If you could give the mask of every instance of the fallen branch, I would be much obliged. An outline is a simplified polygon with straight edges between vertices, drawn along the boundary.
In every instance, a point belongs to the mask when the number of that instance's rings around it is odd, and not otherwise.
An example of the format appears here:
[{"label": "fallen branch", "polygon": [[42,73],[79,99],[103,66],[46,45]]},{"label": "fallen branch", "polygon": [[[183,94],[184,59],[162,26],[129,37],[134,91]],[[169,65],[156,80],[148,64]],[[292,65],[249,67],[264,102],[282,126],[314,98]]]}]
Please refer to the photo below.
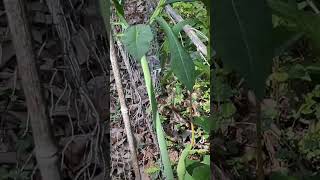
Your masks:
[{"label": "fallen branch", "polygon": [[[197,48],[203,55],[207,56],[207,48],[204,44],[199,38],[196,34],[193,29],[190,25],[185,25],[183,28],[183,29],[187,35],[191,40],[193,43]],[[175,11],[170,5],[166,5],[165,8],[166,12],[178,23],[183,21],[183,18],[176,12]]]},{"label": "fallen branch", "polygon": [[139,167],[135,145],[132,132],[128,113],[128,109],[126,105],[125,98],[122,85],[121,83],[121,79],[118,65],[114,46],[112,37],[110,37],[110,59],[116,86],[119,98],[123,120],[125,127],[126,132],[129,145],[129,148],[131,152],[132,158],[132,164],[135,174],[136,180],[140,180],[141,178]]},{"label": "fallen branch", "polygon": [[317,7],[312,0],[307,0],[307,4],[311,7],[316,14],[320,14],[320,11]]},{"label": "fallen branch", "polygon": [[248,100],[251,106],[252,106],[253,116],[255,118],[256,122],[256,129],[257,147],[256,152],[257,158],[256,156],[257,168],[257,180],[263,180],[264,178],[264,171],[263,166],[264,168],[263,157],[263,135],[264,133],[262,129],[261,111],[261,107],[260,100],[259,102],[254,93],[255,92],[249,91],[248,93]]},{"label": "fallen branch", "polygon": [[[131,82],[132,86],[136,92],[139,97],[140,104],[142,100],[137,87],[136,84],[133,80],[133,75],[130,69],[130,65],[129,58],[125,49],[124,49],[122,44],[120,40],[118,39],[116,39],[117,46],[119,50],[126,67],[128,74],[129,72],[129,77],[131,78]],[[150,123],[147,123],[147,125],[152,137],[152,139],[157,145],[157,139],[152,127]],[[159,147],[157,146],[156,145],[157,151],[159,151]]]},{"label": "fallen branch", "polygon": [[37,71],[35,59],[33,52],[30,30],[27,23],[27,17],[23,7],[24,0],[4,0],[4,4],[5,6],[13,42],[15,48],[19,73],[26,100],[26,104],[30,118],[35,146],[35,152],[42,179],[49,180],[58,180],[62,179],[58,166],[58,150],[53,140],[53,134],[51,130],[50,123],[46,110],[46,107],[41,92],[40,83]]}]

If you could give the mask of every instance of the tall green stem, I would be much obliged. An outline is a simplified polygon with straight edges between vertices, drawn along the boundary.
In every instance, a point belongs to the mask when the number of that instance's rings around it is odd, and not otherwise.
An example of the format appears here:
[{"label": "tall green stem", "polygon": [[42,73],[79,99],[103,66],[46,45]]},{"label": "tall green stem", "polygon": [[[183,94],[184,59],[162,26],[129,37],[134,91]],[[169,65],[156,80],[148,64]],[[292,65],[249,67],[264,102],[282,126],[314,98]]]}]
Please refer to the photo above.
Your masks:
[{"label": "tall green stem", "polygon": [[[149,99],[151,105],[153,122],[155,125],[156,132],[160,150],[160,152],[162,163],[164,167],[164,175],[166,179],[167,180],[172,180],[174,179],[173,172],[170,161],[167,148],[165,136],[160,119],[160,116],[157,108],[157,104],[154,91],[152,82],[151,75],[146,57],[147,56],[143,56],[140,61],[143,71],[146,86]],[[108,0],[99,0],[101,5],[102,13],[105,23],[107,23],[107,18],[109,18],[108,13],[104,13],[106,12],[110,12],[110,10],[106,5],[106,1]],[[151,17],[149,22],[152,23],[157,16],[161,13],[165,0],[160,0],[157,7],[155,11]],[[120,20],[124,25],[126,29],[129,26],[125,19],[123,19],[125,18],[120,16]],[[108,24],[106,24],[106,27],[108,31]]]},{"label": "tall green stem", "polygon": [[153,121],[155,124],[157,137],[159,145],[162,163],[164,166],[164,174],[167,180],[173,180],[173,173],[168,153],[165,136],[164,133],[161,123],[159,114],[157,108],[157,104],[156,100],[152,83],[151,75],[146,57],[144,55],[141,59],[141,63],[144,75],[145,82],[147,89],[148,94],[151,105],[152,111],[152,115]]}]

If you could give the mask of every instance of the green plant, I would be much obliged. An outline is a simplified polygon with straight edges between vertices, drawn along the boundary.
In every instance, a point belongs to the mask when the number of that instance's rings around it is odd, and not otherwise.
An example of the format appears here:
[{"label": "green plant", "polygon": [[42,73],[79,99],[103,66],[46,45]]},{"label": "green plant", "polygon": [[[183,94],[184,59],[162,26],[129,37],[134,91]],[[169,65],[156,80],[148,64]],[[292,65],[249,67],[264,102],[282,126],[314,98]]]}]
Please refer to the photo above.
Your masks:
[{"label": "green plant", "polygon": [[[124,32],[122,36],[122,40],[127,50],[135,59],[140,60],[141,67],[142,67],[151,107],[152,116],[155,127],[159,145],[161,158],[164,169],[164,176],[168,179],[174,179],[173,173],[168,154],[167,145],[164,132],[161,123],[161,117],[159,113],[158,106],[156,101],[149,68],[146,56],[145,56],[149,49],[150,44],[153,38],[153,34],[151,27],[156,21],[163,30],[166,36],[166,43],[170,58],[170,62],[169,71],[171,71],[182,85],[187,88],[188,91],[192,92],[196,77],[195,65],[189,53],[182,45],[177,36],[178,32],[181,31],[184,24],[180,23],[173,27],[172,27],[163,19],[161,14],[163,7],[167,2],[164,0],[160,0],[157,7],[151,16],[147,24],[129,25],[125,21],[123,12],[123,8],[118,1],[114,0],[113,2],[115,6],[123,28]],[[186,146],[191,150],[194,139],[194,134],[190,145]],[[180,170],[182,165],[178,165]],[[194,132],[193,127],[192,130]]]},{"label": "green plant", "polygon": [[[311,126],[305,136],[300,140],[299,145],[301,153],[305,154],[307,159],[314,163],[315,165],[319,163],[320,161],[320,145],[319,141],[320,137],[320,123],[318,122],[314,123],[313,122],[313,126]],[[318,171],[320,168],[318,165],[317,167],[313,167],[316,168]]]},{"label": "green plant", "polygon": [[204,35],[208,36],[209,34],[209,24],[207,16],[206,8],[204,4],[196,1],[197,2],[178,2],[173,4],[173,8],[177,9],[178,12],[184,17],[188,19],[190,19],[194,21],[194,23],[192,24],[188,23],[191,25],[193,25],[193,27],[200,30]]},{"label": "green plant", "polygon": [[[319,56],[319,48],[320,41],[319,37],[320,17],[313,13],[300,7],[297,1],[276,0],[256,1],[241,1],[228,0],[224,1],[213,1],[211,16],[214,28],[213,39],[217,53],[217,58],[221,59],[224,66],[236,71],[245,80],[247,87],[255,92],[258,102],[263,99],[266,91],[266,80],[271,72],[272,59],[280,55],[302,38],[306,38],[312,45],[313,55]],[[270,78],[279,85],[280,84],[284,93],[289,93],[287,86],[295,80],[310,82],[316,80],[313,73],[317,72],[317,65],[302,65],[290,62],[294,66],[291,66],[287,69],[280,69],[276,67]],[[257,154],[258,168],[257,179],[263,179],[261,152],[262,124],[267,124],[266,120],[261,110],[256,109],[257,129],[258,138],[257,136],[258,150]],[[305,102],[301,107],[297,114],[311,115],[316,115],[318,107],[317,98],[313,91],[305,97]],[[219,89],[226,89],[225,85],[219,85],[217,78],[212,78],[211,84],[217,86],[212,92],[215,98],[228,97],[222,93],[219,94]],[[275,118],[277,115],[275,111],[267,116]],[[213,118],[217,121],[223,114]],[[297,119],[301,115],[296,115]],[[271,39],[275,39],[272,43]],[[217,104],[221,107],[221,103]],[[229,42],[232,38],[232,43]],[[220,70],[217,67],[216,71]],[[279,90],[271,89],[275,91]],[[312,139],[318,139],[313,137]]]},{"label": "green plant", "polygon": [[[241,1],[243,2],[229,0],[227,1],[214,1],[211,16],[213,20],[214,31],[214,39],[215,39],[217,55],[221,58],[224,64],[237,71],[241,76],[245,78],[249,88],[253,90],[258,99],[251,99],[252,104],[257,107],[256,114],[257,130],[257,161],[258,167],[257,178],[260,180],[264,179],[262,159],[262,145],[261,141],[262,137],[259,101],[263,98],[265,90],[265,82],[271,70],[273,52],[272,45],[272,21],[271,14],[265,1]],[[233,39],[233,43],[229,43],[229,39]],[[258,22],[255,17],[260,17]],[[251,8],[246,4],[250,3],[250,7]]]},{"label": "green plant", "polygon": [[[193,144],[194,140],[194,136],[193,134],[191,144],[187,145],[180,156],[177,168],[178,179],[181,180],[195,180],[199,179],[204,180],[210,180],[211,175],[210,164],[210,157],[211,156],[207,155],[204,156],[202,161],[192,160],[187,157],[191,154],[197,153],[201,153],[201,151],[193,150],[192,149]],[[194,122],[196,124],[200,127],[204,129],[207,134],[209,133],[211,129],[211,125],[209,120],[208,119],[208,118],[203,117],[201,118],[196,118]]]},{"label": "green plant", "polygon": [[312,92],[306,94],[304,98],[305,100],[305,101],[300,107],[297,113],[299,118],[302,115],[312,115],[314,114],[316,118],[320,118],[320,106],[316,99],[320,98],[320,85],[316,86]]}]

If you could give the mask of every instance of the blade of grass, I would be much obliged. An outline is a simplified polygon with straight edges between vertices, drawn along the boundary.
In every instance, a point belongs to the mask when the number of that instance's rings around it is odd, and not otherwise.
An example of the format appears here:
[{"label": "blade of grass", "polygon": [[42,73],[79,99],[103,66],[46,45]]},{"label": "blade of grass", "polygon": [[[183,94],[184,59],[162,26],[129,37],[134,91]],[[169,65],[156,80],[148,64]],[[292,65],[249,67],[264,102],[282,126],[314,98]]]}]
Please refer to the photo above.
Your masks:
[{"label": "blade of grass", "polygon": [[166,2],[166,0],[160,0],[158,3],[157,7],[156,8],[150,18],[148,24],[152,24],[156,18],[160,16],[160,14],[162,11]]}]

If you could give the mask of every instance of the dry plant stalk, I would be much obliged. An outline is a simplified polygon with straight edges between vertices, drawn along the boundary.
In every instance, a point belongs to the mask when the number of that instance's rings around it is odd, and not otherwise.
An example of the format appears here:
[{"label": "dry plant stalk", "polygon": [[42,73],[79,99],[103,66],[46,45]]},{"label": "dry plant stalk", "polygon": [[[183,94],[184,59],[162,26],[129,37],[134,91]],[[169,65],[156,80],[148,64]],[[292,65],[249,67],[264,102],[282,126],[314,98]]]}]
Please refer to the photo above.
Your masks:
[{"label": "dry plant stalk", "polygon": [[307,0],[308,5],[311,7],[316,14],[320,14],[320,11],[317,7],[312,0]]},{"label": "dry plant stalk", "polygon": [[141,178],[138,161],[135,146],[133,134],[131,128],[130,121],[128,113],[128,109],[126,105],[125,98],[122,85],[121,83],[121,79],[118,65],[114,46],[112,37],[110,37],[110,57],[112,69],[115,80],[115,82],[120,103],[123,120],[125,127],[126,132],[129,145],[129,148],[131,152],[132,160],[132,164],[135,174],[136,180],[140,180]]},{"label": "dry plant stalk", "polygon": [[248,94],[248,100],[251,105],[253,109],[252,110],[254,114],[254,118],[256,121],[256,128],[257,146],[257,151],[256,149],[257,156],[257,160],[256,158],[257,164],[257,180],[263,180],[264,178],[264,171],[263,167],[264,167],[263,159],[262,155],[263,151],[262,149],[263,145],[263,134],[261,118],[261,106],[260,102],[256,97],[253,91],[249,91]]},{"label": "dry plant stalk", "polygon": [[[187,35],[191,40],[193,43],[199,50],[204,56],[207,56],[207,48],[199,38],[193,30],[191,26],[189,25],[185,25],[183,28],[183,29]],[[175,11],[170,5],[166,5],[165,8],[167,13],[178,23],[183,21],[183,18],[176,12]]]},{"label": "dry plant stalk", "polygon": [[40,83],[37,71],[35,59],[33,52],[30,30],[28,26],[25,9],[23,0],[4,0],[4,4],[5,6],[12,38],[16,53],[18,69],[26,100],[26,103],[30,117],[35,147],[35,153],[39,168],[43,179],[48,180],[58,180],[62,179],[58,165],[58,150],[54,142],[49,119],[46,110],[45,102],[41,93]]}]

